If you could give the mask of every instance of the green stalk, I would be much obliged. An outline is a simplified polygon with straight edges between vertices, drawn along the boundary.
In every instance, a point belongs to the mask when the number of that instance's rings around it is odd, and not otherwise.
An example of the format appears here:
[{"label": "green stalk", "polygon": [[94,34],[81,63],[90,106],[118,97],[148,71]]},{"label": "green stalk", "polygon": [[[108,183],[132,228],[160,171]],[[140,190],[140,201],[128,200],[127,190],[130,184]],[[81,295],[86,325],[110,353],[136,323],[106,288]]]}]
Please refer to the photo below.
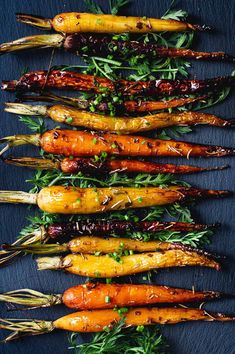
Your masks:
[{"label": "green stalk", "polygon": [[0,328],[5,329],[12,331],[13,331],[9,336],[5,338],[3,342],[8,342],[25,336],[34,335],[38,335],[52,332],[55,328],[53,324],[53,321],[35,320],[28,320],[9,319],[1,319],[0,317]]},{"label": "green stalk", "polygon": [[17,304],[30,307],[31,308],[50,307],[55,305],[62,304],[62,295],[60,294],[44,294],[40,292],[29,289],[20,289],[18,290],[12,291],[1,294],[0,295],[0,301],[4,302]]},{"label": "green stalk", "polygon": [[13,147],[21,145],[30,144],[37,146],[40,146],[40,134],[31,134],[29,135],[17,135],[5,137],[1,139],[0,140],[0,144],[7,143],[7,144],[0,152],[0,156],[10,148]]},{"label": "green stalk", "polygon": [[29,157],[20,157],[18,158],[12,158],[4,159],[3,161],[6,163],[11,164],[22,167],[22,166],[35,169],[46,170],[60,170],[60,162],[58,161],[54,161],[50,159],[33,158]]},{"label": "green stalk", "polygon": [[36,260],[38,268],[38,270],[54,270],[63,269],[71,265],[67,264],[64,264],[63,261],[63,257],[55,256],[57,257],[41,257]]},{"label": "green stalk", "polygon": [[39,16],[30,15],[26,14],[17,13],[16,16],[16,20],[19,22],[23,23],[45,30],[51,30],[52,28],[51,19],[47,19],[43,17]]},{"label": "green stalk", "polygon": [[20,96],[20,99],[24,101],[36,101],[55,102],[60,102],[77,107],[80,109],[87,109],[89,106],[89,100],[79,97],[74,97],[60,96],[50,93],[42,93],[37,95],[33,94],[30,95],[24,94]]},{"label": "green stalk", "polygon": [[23,115],[27,115],[46,116],[47,114],[47,106],[39,105],[29,105],[25,104],[8,102],[9,103],[5,103],[5,106],[4,111],[16,114]]},{"label": "green stalk", "polygon": [[35,244],[31,244],[11,245],[5,244],[2,246],[4,250],[11,252],[20,251],[25,253],[36,254],[53,254],[64,253],[70,250],[66,243],[62,244],[49,244],[33,243]]},{"label": "green stalk", "polygon": [[35,193],[29,193],[21,191],[6,191],[2,190],[4,191],[0,191],[0,203],[16,203],[33,204],[37,204],[37,196],[39,196]]},{"label": "green stalk", "polygon": [[[26,245],[28,245],[33,244],[38,242],[43,243],[48,241],[48,238],[46,230],[44,226],[42,226],[37,229],[36,229],[32,232],[18,238],[11,246]],[[0,266],[4,265],[23,253],[22,251],[15,251],[1,250],[0,253]]]},{"label": "green stalk", "polygon": [[60,34],[52,34],[48,35],[38,35],[30,36],[18,39],[11,42],[1,44],[0,47],[0,55],[6,53],[24,50],[35,48],[42,48],[51,47],[58,48],[62,47],[64,39],[64,36]]}]

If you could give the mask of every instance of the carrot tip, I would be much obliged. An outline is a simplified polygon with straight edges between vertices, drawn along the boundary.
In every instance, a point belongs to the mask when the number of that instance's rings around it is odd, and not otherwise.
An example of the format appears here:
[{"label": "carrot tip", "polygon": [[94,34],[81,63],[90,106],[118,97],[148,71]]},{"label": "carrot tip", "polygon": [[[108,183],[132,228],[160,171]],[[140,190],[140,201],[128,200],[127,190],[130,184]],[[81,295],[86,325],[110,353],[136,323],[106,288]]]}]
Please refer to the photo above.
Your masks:
[{"label": "carrot tip", "polygon": [[195,24],[191,26],[194,28],[192,29],[203,32],[206,31],[211,31],[212,29],[213,28],[205,24],[201,25],[197,24]]}]

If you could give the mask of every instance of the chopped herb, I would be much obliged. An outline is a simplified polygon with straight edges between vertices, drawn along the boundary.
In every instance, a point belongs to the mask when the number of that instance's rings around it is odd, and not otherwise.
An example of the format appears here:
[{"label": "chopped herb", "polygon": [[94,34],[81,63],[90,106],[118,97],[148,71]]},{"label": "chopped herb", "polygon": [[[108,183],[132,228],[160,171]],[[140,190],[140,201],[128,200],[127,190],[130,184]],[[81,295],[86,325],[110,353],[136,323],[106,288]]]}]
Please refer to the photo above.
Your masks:
[{"label": "chopped herb", "polygon": [[111,300],[110,296],[105,296],[105,303],[110,303],[111,301]]},{"label": "chopped herb", "polygon": [[65,119],[65,122],[69,124],[71,124],[73,122],[73,118],[71,117],[69,117]]},{"label": "chopped herb", "polygon": [[98,141],[97,138],[93,138],[92,141],[93,144],[97,144]]},{"label": "chopped herb", "polygon": [[126,307],[123,307],[119,308],[116,306],[112,309],[117,312],[118,312],[119,315],[122,316],[128,312],[130,310]]}]

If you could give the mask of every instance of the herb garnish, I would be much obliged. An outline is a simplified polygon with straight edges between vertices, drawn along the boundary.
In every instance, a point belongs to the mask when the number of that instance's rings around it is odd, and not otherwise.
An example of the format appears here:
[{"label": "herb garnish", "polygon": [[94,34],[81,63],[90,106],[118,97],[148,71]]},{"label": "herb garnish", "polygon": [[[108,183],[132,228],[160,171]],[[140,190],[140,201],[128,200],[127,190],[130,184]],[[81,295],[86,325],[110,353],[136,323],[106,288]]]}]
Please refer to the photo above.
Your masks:
[{"label": "herb garnish", "polygon": [[138,326],[136,329],[132,328],[124,328],[124,317],[111,329],[107,329],[103,332],[94,335],[91,341],[87,343],[77,344],[77,339],[79,335],[77,333],[73,333],[70,337],[70,345],[69,349],[74,349],[76,354],[117,354],[115,353],[126,354],[132,353],[141,354],[164,354],[168,353],[168,349],[158,327],[156,326],[149,328],[142,326]]}]

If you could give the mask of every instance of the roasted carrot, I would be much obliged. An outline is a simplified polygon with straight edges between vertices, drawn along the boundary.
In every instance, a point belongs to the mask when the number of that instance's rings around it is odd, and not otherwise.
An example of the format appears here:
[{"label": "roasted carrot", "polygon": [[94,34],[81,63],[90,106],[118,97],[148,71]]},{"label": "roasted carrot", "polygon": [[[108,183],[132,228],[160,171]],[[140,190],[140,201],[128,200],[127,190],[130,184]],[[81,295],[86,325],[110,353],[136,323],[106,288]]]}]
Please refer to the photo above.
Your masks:
[{"label": "roasted carrot", "polygon": [[39,257],[37,260],[38,270],[65,270],[66,272],[82,276],[100,278],[110,278],[135,274],[155,269],[174,267],[197,266],[209,267],[218,270],[220,269],[220,264],[215,260],[195,251],[186,251],[178,249],[172,250],[163,250],[159,252],[151,252],[122,256],[121,262],[116,261],[115,259],[106,255],[102,255],[98,256],[86,254],[69,254],[64,257]]},{"label": "roasted carrot", "polygon": [[[204,96],[186,97],[180,97],[167,100],[155,101],[144,101],[140,99],[133,101],[125,101],[122,103],[118,102],[118,103],[113,102],[112,105],[115,107],[116,111],[121,113],[126,112],[130,112],[134,113],[141,112],[149,112],[157,110],[161,110],[178,107],[194,103],[200,101],[206,101],[211,95],[202,95]],[[23,101],[34,101],[53,102],[57,102],[76,107],[80,109],[89,109],[90,106],[95,104],[95,101],[92,99],[86,99],[79,97],[72,97],[56,95],[51,93],[42,93],[40,94],[31,94],[33,95],[22,94],[18,95],[18,100],[22,102]],[[102,102],[96,105],[98,111],[105,112],[109,112],[108,102]]]},{"label": "roasted carrot", "polygon": [[48,307],[60,304],[63,304],[70,308],[82,310],[103,309],[108,308],[132,306],[132,307],[150,304],[167,303],[203,302],[208,300],[212,300],[228,296],[221,293],[212,291],[205,291],[201,292],[164,286],[139,284],[113,284],[91,283],[86,283],[68,288],[63,294],[44,294],[34,290],[28,289],[21,289],[0,294],[0,301],[9,303],[22,305],[35,308],[36,307]]},{"label": "roasted carrot", "polygon": [[[18,256],[24,254],[24,249],[21,250],[14,248],[22,245],[27,246],[37,243],[37,242],[44,243],[51,239],[55,240],[66,236],[68,238],[84,235],[102,236],[103,235],[126,235],[126,232],[135,231],[155,233],[161,231],[176,231],[189,232],[197,230],[206,230],[218,226],[218,224],[208,225],[177,222],[168,222],[150,221],[136,222],[113,220],[108,221],[104,220],[78,220],[80,221],[63,223],[52,224],[47,227],[42,226],[19,238],[12,244],[10,248],[5,246],[4,250],[0,251],[0,265],[6,264]],[[175,248],[176,244],[169,246],[170,247]],[[185,250],[190,248],[184,246]],[[8,249],[15,249],[13,252]],[[92,239],[88,238],[88,243]],[[55,250],[58,250],[57,245]],[[93,241],[96,238],[92,238]],[[88,254],[89,252],[89,246],[88,248]]]},{"label": "roasted carrot", "polygon": [[52,224],[42,230],[41,229],[42,236],[45,232],[45,237],[48,237],[52,239],[56,239],[62,236],[72,236],[90,234],[90,235],[115,234],[124,235],[127,231],[154,232],[165,231],[169,230],[172,231],[176,231],[189,232],[197,230],[205,230],[216,227],[215,223],[211,225],[177,222],[146,221],[137,222],[114,220],[101,220],[81,220],[74,222],[64,223],[60,223]]},{"label": "roasted carrot", "polygon": [[[188,309],[176,308],[138,308],[129,310],[125,317],[125,325],[128,326],[149,325],[154,324],[175,324],[181,322],[196,320],[217,321],[215,320],[224,321],[229,321],[234,320],[234,317],[225,316],[221,314],[210,314],[203,310],[186,308]],[[55,327],[57,328],[75,331],[85,331],[98,332],[103,330],[105,326],[112,327],[112,324],[116,322],[120,319],[120,315],[111,310],[101,310],[90,312],[90,317],[88,312],[82,312],[65,316],[64,319],[60,319],[54,322]],[[92,324],[90,320],[95,314],[98,319],[98,316],[103,316],[99,325],[95,320]]]},{"label": "roasted carrot", "polygon": [[135,55],[145,55],[148,57],[178,57],[188,59],[200,60],[223,61],[234,62],[235,60],[234,56],[221,52],[208,52],[194,51],[190,49],[180,48],[159,47],[157,44],[145,43],[136,41],[118,40],[105,36],[100,37],[96,35],[80,33],[75,33],[67,36],[62,34],[39,35],[35,35],[22,38],[6,43],[0,44],[0,54],[38,48],[46,48],[50,47],[57,48],[62,48],[67,51],[82,56],[103,56],[111,55],[117,58]]},{"label": "roasted carrot", "polygon": [[103,93],[105,89],[108,92],[119,92],[125,96],[135,95],[150,96],[157,96],[168,95],[170,96],[202,93],[210,91],[214,92],[224,87],[234,85],[235,81],[235,77],[231,76],[214,78],[203,80],[186,80],[188,79],[177,80],[159,79],[147,81],[129,81],[121,79],[115,82],[107,78],[98,77],[71,71],[52,70],[50,71],[38,71],[24,74],[19,80],[6,81],[2,81],[2,90],[13,91],[39,91],[45,88],[68,89],[79,91],[89,91],[97,93]]},{"label": "roasted carrot", "polygon": [[22,115],[50,117],[54,121],[74,126],[78,126],[96,130],[105,131],[113,133],[125,134],[138,133],[164,128],[174,125],[187,126],[206,124],[214,126],[225,127],[231,126],[235,124],[233,120],[224,120],[215,115],[198,112],[192,112],[188,111],[180,113],[161,113],[137,117],[116,117],[106,116],[63,105],[46,106],[42,105],[29,105],[18,103],[6,103],[5,111],[16,114]]},{"label": "roasted carrot", "polygon": [[126,32],[135,33],[143,33],[167,31],[174,32],[180,32],[190,30],[197,30],[201,31],[208,30],[209,26],[194,24],[173,20],[158,19],[141,17],[121,16],[116,16],[107,14],[80,13],[78,12],[70,12],[68,13],[62,13],[57,15],[52,19],[48,19],[41,17],[25,14],[18,13],[16,17],[19,22],[28,24],[32,26],[47,30],[54,29],[55,31],[69,34],[72,33],[82,33],[86,32],[93,33],[122,33]]},{"label": "roasted carrot", "polygon": [[[66,330],[76,332],[100,332],[108,328],[112,329],[119,320],[123,319],[122,315],[112,309],[101,309],[103,310],[81,311],[64,316],[54,321],[36,320],[32,320],[0,319],[0,328],[14,331],[4,340],[7,342],[23,336],[44,334],[49,333],[56,329]],[[226,315],[219,313],[209,313],[204,310],[196,308],[148,308],[143,307],[131,309],[125,314],[124,321],[126,327],[132,326],[162,324],[176,324],[181,322],[194,321],[218,321],[222,322],[229,321],[234,321],[235,317]]]},{"label": "roasted carrot", "polygon": [[23,166],[35,169],[48,170],[60,170],[66,173],[75,174],[79,172],[94,175],[102,175],[116,173],[146,173],[155,174],[160,173],[183,174],[203,172],[205,171],[222,170],[229,167],[227,165],[216,167],[201,167],[189,165],[157,164],[159,163],[135,160],[106,159],[102,161],[97,161],[93,158],[66,158],[59,160],[43,159],[39,158],[23,157],[15,158],[11,157],[7,159],[1,159],[6,163],[22,167]]},{"label": "roasted carrot", "polygon": [[18,191],[0,191],[0,203],[16,203],[37,204],[40,209],[48,213],[69,214],[83,214],[100,213],[110,211],[132,208],[144,208],[153,206],[170,204],[176,202],[181,202],[192,199],[215,197],[226,197],[232,193],[228,191],[199,189],[180,186],[172,186],[167,188],[147,187],[136,188],[130,187],[96,188],[62,187],[64,186],[52,186],[41,189],[38,194],[34,193],[29,193]]},{"label": "roasted carrot", "polygon": [[3,244],[2,248],[7,251],[13,252],[18,251],[31,254],[47,254],[72,253],[91,254],[96,255],[97,253],[102,254],[116,253],[120,252],[125,254],[125,251],[138,252],[149,252],[171,250],[179,249],[185,251],[192,251],[206,255],[210,253],[200,250],[178,243],[155,241],[141,241],[128,238],[114,237],[109,237],[81,236],[71,239],[69,242],[61,244],[45,244],[39,243],[15,245]]},{"label": "roasted carrot", "polygon": [[112,309],[93,310],[87,311],[81,311],[64,316],[54,321],[36,320],[32,320],[0,319],[0,328],[14,331],[3,341],[7,342],[25,336],[49,333],[56,329],[66,330],[76,332],[100,332],[108,328],[112,329],[120,320],[124,318],[125,327],[133,326],[134,327],[141,325],[168,324],[175,324],[190,321],[218,321],[222,322],[229,321],[234,321],[235,317],[226,315],[219,313],[208,313],[207,311],[197,308],[148,308],[143,307],[131,309],[125,314],[125,317]]},{"label": "roasted carrot", "polygon": [[2,154],[11,147],[26,144],[32,144],[41,147],[45,152],[58,155],[78,157],[84,157],[98,155],[102,152],[110,155],[131,156],[175,156],[179,157],[202,156],[206,157],[234,155],[235,151],[233,148],[226,148],[219,146],[213,146],[199,145],[180,141],[155,139],[148,138],[141,136],[131,136],[112,134],[106,134],[82,131],[66,130],[55,129],[47,131],[43,134],[21,135],[10,136],[0,139],[0,144],[7,143],[6,147],[0,152]]}]

